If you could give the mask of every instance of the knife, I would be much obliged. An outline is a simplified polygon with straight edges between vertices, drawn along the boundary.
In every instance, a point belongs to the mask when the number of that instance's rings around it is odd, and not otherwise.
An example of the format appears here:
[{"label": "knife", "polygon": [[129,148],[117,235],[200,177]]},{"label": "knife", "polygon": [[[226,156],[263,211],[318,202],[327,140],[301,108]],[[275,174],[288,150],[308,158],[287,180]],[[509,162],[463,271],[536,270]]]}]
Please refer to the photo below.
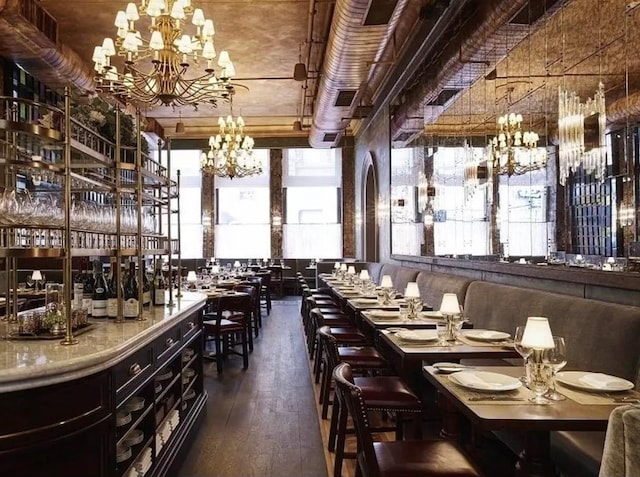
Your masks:
[{"label": "knife", "polygon": [[471,402],[486,401],[525,401],[525,399],[517,397],[509,396],[472,396],[467,399]]}]

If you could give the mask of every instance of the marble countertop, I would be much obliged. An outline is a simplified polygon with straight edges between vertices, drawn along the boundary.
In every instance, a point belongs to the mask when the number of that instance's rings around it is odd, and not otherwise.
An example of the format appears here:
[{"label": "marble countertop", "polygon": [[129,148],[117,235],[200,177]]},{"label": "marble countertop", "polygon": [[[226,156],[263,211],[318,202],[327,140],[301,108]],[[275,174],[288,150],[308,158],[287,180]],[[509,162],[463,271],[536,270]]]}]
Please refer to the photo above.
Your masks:
[{"label": "marble countertop", "polygon": [[[92,329],[78,336],[79,344],[66,346],[60,344],[61,339],[51,340],[0,340],[0,393],[39,387],[79,378],[107,369],[138,349],[152,341],[179,319],[202,307],[206,301],[206,294],[185,292],[183,297],[175,300],[175,305],[172,310],[168,306],[160,307],[145,307],[144,315],[145,321],[128,320],[122,323],[105,320],[89,320],[96,325]],[[5,335],[6,321],[0,324],[0,335]]]}]

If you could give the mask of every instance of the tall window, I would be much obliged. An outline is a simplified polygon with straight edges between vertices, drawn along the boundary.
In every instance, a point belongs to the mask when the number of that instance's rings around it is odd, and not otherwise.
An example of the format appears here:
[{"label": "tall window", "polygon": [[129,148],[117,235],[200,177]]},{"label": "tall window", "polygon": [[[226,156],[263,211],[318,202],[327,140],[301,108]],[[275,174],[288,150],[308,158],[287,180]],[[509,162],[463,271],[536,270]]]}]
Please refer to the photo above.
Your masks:
[{"label": "tall window", "polygon": [[336,149],[288,149],[283,152],[283,179],[285,210],[283,229],[283,258],[330,258],[342,256],[341,191],[342,176],[340,151]]},{"label": "tall window", "polygon": [[253,152],[262,163],[263,173],[258,176],[230,179],[215,178],[216,196],[215,256],[222,259],[239,258],[268,258],[271,254],[270,229],[269,160],[269,149],[258,149]]},{"label": "tall window", "polygon": [[[180,235],[181,241],[180,245],[182,258],[201,258],[203,251],[203,238],[201,214],[201,191],[200,150],[171,150],[171,171],[172,179],[176,179],[177,170],[180,170]],[[176,214],[171,214],[172,238],[178,238],[178,218]],[[163,218],[163,232],[167,230],[166,214]],[[171,209],[177,209],[177,200],[173,199]],[[163,151],[162,158],[166,166],[166,151]]]}]

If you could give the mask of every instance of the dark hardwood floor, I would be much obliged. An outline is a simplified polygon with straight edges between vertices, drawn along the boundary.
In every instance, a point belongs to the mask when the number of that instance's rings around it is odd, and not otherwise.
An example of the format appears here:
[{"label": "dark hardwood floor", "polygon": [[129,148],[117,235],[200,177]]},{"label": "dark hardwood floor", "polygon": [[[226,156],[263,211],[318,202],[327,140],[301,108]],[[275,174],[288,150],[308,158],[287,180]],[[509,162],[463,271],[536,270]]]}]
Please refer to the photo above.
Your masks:
[{"label": "dark hardwood floor", "polygon": [[263,316],[263,327],[250,358],[249,369],[243,372],[241,357],[232,356],[226,363],[222,375],[218,376],[214,362],[205,362],[205,386],[209,395],[206,417],[178,475],[184,477],[327,477],[327,472],[315,401],[299,312],[299,298],[288,296],[286,300],[275,301],[270,316]]}]

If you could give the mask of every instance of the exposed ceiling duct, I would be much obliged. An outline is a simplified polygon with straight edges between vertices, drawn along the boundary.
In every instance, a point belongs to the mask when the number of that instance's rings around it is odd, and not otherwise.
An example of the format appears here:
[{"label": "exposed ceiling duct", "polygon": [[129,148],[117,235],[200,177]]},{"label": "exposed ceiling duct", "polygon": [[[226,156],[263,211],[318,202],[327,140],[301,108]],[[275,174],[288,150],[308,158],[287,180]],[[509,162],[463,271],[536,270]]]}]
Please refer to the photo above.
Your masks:
[{"label": "exposed ceiling duct", "polygon": [[640,116],[640,92],[637,92],[621,98],[610,104],[607,108],[607,122],[610,123],[619,125],[625,123],[629,120],[637,120]]},{"label": "exposed ceiling duct", "polygon": [[[529,22],[538,22],[543,15],[548,16],[560,6],[553,7],[560,2],[552,0],[536,3],[529,13],[529,0],[493,0],[480,3],[481,7],[457,34],[456,38],[447,45],[439,56],[425,69],[413,88],[406,92],[405,101],[395,110],[391,125],[393,141],[400,136],[406,137],[408,132],[421,133],[424,125],[435,122],[444,109],[445,104],[451,104],[459,92],[463,91],[488,72],[488,68],[505,58],[509,51],[528,35],[531,27]],[[424,115],[424,120],[418,129],[417,117]],[[441,97],[444,92],[453,92],[445,98]]]},{"label": "exposed ceiling duct", "polygon": [[93,74],[84,61],[70,48],[58,42],[56,20],[37,3],[32,0],[0,0],[0,35],[2,39],[0,46],[0,55],[10,58],[32,75],[51,88],[60,90],[71,83],[85,91],[93,91]]},{"label": "exposed ceiling duct", "polygon": [[336,146],[350,122],[353,112],[358,105],[358,100],[362,93],[362,87],[369,75],[370,71],[379,61],[402,13],[409,0],[337,0],[334,9],[334,16],[327,42],[326,53],[318,89],[309,137],[311,147],[324,148]]}]

